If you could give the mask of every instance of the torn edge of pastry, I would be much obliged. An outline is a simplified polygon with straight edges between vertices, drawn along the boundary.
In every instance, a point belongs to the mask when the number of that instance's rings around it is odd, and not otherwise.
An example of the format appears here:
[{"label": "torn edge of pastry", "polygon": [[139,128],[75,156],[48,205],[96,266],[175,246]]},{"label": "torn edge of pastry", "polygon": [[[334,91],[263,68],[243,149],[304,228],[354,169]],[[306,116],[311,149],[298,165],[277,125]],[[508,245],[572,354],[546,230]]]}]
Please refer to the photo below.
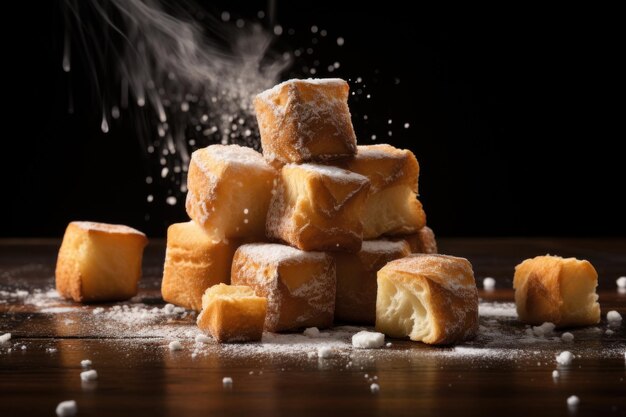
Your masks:
[{"label": "torn edge of pastry", "polygon": [[390,262],[378,272],[378,287],[376,307],[376,329],[391,337],[408,337],[414,341],[419,341],[429,344],[443,345],[459,343],[474,337],[478,330],[478,294],[471,265],[467,259],[444,255],[414,254],[407,257]]},{"label": "torn edge of pastry", "polygon": [[254,289],[248,286],[227,285],[222,283],[208,288],[202,296],[202,310],[197,319],[197,325],[203,331],[209,334],[220,343],[234,343],[260,341],[262,337],[267,308],[267,299],[256,295]]},{"label": "torn edge of pastry", "polygon": [[546,255],[528,259],[516,266],[513,284],[515,291],[515,302],[520,321],[529,324],[538,325],[548,321],[559,327],[582,326],[596,324],[600,322],[601,311],[596,290],[598,283],[598,274],[592,264],[586,260]]}]

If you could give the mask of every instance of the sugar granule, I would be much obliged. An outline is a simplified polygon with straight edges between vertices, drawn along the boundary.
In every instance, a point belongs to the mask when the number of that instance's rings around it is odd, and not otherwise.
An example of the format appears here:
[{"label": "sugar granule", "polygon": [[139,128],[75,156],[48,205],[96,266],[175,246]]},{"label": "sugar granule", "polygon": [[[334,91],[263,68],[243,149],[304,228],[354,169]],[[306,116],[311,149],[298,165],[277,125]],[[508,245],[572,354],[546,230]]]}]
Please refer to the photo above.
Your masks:
[{"label": "sugar granule", "polygon": [[82,381],[92,381],[97,379],[98,377],[97,371],[95,370],[89,370],[80,373],[80,377]]},{"label": "sugar granule", "polygon": [[570,407],[576,407],[579,405],[580,401],[579,397],[575,396],[577,395],[573,395],[567,398],[567,405]]},{"label": "sugar granule", "polygon": [[544,322],[541,326],[536,326],[532,327],[534,335],[539,337],[544,336],[550,333],[554,330],[555,326],[553,323],[548,322]]},{"label": "sugar granule", "polygon": [[225,388],[231,388],[233,384],[233,381],[231,377],[224,377],[222,381],[224,389]]},{"label": "sugar granule", "polygon": [[607,321],[611,324],[617,324],[621,323],[622,319],[622,317],[620,313],[614,310],[607,312]]},{"label": "sugar granule", "polygon": [[562,351],[556,358],[557,363],[561,365],[569,365],[572,363],[573,357],[572,353],[568,351]]},{"label": "sugar granule", "polygon": [[618,288],[626,289],[626,276],[622,276],[617,279],[616,282]]},{"label": "sugar granule", "polygon": [[496,282],[494,278],[490,277],[487,277],[483,279],[483,288],[486,290],[493,290],[495,287]]},{"label": "sugar granule", "polygon": [[56,413],[58,417],[68,417],[75,416],[77,412],[77,406],[76,401],[72,400],[63,401],[58,404],[56,408]]},{"label": "sugar granule", "polygon": [[316,327],[311,327],[309,328],[308,328],[303,331],[303,335],[307,336],[308,337],[315,338],[320,337],[320,332],[318,328]]},{"label": "sugar granule", "polygon": [[6,333],[0,336],[0,343],[4,343],[8,342],[11,338],[11,333]]},{"label": "sugar granule", "polygon": [[384,344],[384,334],[376,332],[361,331],[352,336],[352,346],[356,348],[364,349],[381,348]]},{"label": "sugar granule", "polygon": [[375,383],[372,383],[370,386],[370,391],[374,394],[378,393],[380,391],[380,387],[379,384]]},{"label": "sugar granule", "polygon": [[92,361],[88,359],[85,359],[81,361],[81,367],[83,368],[87,368],[91,366],[92,365]]},{"label": "sugar granule", "polygon": [[173,340],[175,341],[171,341],[168,346],[169,346],[170,351],[178,351],[183,349],[183,348],[181,344],[178,340]]},{"label": "sugar granule", "polygon": [[552,373],[552,377],[555,379],[558,379],[560,375],[559,376],[559,372],[558,370],[554,370]]},{"label": "sugar granule", "polygon": [[562,334],[561,339],[566,342],[571,342],[574,340],[574,336],[573,334],[569,332],[566,332]]}]

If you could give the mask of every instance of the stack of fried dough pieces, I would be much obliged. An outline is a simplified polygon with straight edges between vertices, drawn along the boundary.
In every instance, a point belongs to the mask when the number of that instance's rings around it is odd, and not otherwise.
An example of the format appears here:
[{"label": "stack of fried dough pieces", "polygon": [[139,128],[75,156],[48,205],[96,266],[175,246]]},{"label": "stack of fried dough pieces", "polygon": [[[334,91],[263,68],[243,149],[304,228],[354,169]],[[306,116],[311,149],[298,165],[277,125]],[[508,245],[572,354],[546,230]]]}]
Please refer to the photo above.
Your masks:
[{"label": "stack of fried dough pieces", "polygon": [[[373,325],[377,319],[377,274],[388,262],[418,253],[437,253],[434,234],[426,225],[426,215],[417,197],[419,165],[413,152],[384,144],[357,146],[348,105],[349,85],[341,79],[288,80],[256,96],[254,101],[261,137],[263,155],[250,148],[233,145],[213,145],[193,152],[189,166],[186,208],[191,221],[169,226],[162,292],[165,301],[202,312],[198,318],[199,327],[223,343],[259,340],[262,331],[293,331],[307,327],[326,328],[336,322]],[[383,300],[385,314],[403,314],[401,305],[391,305]],[[446,343],[454,342],[454,337],[447,337]]]}]

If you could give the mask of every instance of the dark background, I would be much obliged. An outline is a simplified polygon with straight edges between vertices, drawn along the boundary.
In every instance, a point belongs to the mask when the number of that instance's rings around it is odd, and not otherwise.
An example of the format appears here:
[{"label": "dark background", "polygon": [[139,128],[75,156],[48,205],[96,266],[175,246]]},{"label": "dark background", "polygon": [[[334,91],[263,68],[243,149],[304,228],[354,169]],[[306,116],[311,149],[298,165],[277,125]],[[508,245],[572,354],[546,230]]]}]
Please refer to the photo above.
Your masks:
[{"label": "dark background", "polygon": [[[420,191],[430,225],[439,236],[626,236],[622,195],[625,189],[624,158],[619,148],[625,132],[618,122],[623,118],[623,97],[618,91],[617,78],[623,47],[611,10],[539,9],[427,10],[392,1],[380,2],[374,7],[361,3],[318,0],[314,2],[277,1],[277,22],[285,28],[295,28],[296,36],[279,38],[279,46],[307,46],[311,24],[328,30],[329,38],[345,37],[346,45],[316,49],[315,58],[328,63],[341,61],[341,68],[331,75],[353,80],[362,77],[373,97],[370,101],[350,99],[353,120],[360,143],[371,143],[371,138],[414,150],[421,164]],[[1,236],[61,236],[68,221],[79,219],[129,224],[153,236],[163,236],[168,224],[186,219],[182,198],[175,207],[165,204],[166,188],[139,143],[136,123],[128,116],[114,122],[108,135],[100,132],[100,105],[95,101],[86,69],[73,60],[72,81],[76,111],[72,116],[67,113],[68,76],[61,69],[63,23],[57,1],[43,5],[9,15],[27,22],[11,35],[6,55],[15,73],[7,78],[6,103],[13,103],[5,114],[7,130],[3,155],[3,206],[9,210],[0,220]],[[203,2],[208,13],[229,10],[233,16],[250,17],[267,8],[266,2]],[[387,119],[393,119],[393,137],[387,138]],[[285,77],[301,72],[301,61]],[[145,176],[156,178],[154,184],[146,185]],[[155,195],[152,204],[145,201],[148,194]],[[409,121],[409,130],[400,126]]]}]

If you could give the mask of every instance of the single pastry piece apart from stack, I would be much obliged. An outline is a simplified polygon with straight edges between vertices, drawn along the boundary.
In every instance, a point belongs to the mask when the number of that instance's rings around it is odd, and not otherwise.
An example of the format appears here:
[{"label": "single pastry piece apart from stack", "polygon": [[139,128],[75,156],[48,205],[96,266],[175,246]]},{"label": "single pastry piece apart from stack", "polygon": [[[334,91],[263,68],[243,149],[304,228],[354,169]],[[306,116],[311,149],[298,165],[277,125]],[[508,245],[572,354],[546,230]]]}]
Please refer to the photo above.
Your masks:
[{"label": "single pastry piece apart from stack", "polygon": [[532,259],[528,259],[516,266],[513,284],[518,315],[521,321],[528,324],[538,325],[545,322],[551,322],[558,327],[577,326],[596,324],[600,321],[600,306],[597,301],[598,297],[595,290],[598,282],[598,274],[592,265],[586,260],[578,260],[574,258],[563,258],[556,256],[539,256]]},{"label": "single pastry piece apart from stack", "polygon": [[148,241],[143,233],[127,226],[88,222],[71,222],[66,229],[58,256],[56,268],[56,288],[60,295],[78,302],[116,301],[129,299],[137,294],[138,283],[141,276],[143,251]]},{"label": "single pastry piece apart from stack", "polygon": [[387,239],[394,241],[405,241],[408,243],[412,253],[436,254],[438,251],[436,240],[433,230],[426,225],[417,232],[412,234],[400,236],[394,236]]},{"label": "single pastry piece apart from stack", "polygon": [[336,290],[335,264],[330,256],[321,252],[305,252],[288,246],[276,244],[247,244],[239,247],[235,254],[232,267],[231,278],[232,285],[247,285],[254,289],[256,294],[268,299],[268,309],[264,328],[271,332],[293,330],[305,327],[313,327],[324,328],[332,325]]},{"label": "single pastry piece apart from stack", "polygon": [[377,273],[387,262],[410,255],[410,249],[407,243],[401,240],[396,242],[384,240],[376,240],[374,241],[364,241],[361,249],[358,253],[338,252],[329,253],[335,258],[336,265],[337,287],[335,313],[335,321],[368,325],[374,325],[376,314]]},{"label": "single pastry piece apart from stack", "polygon": [[217,242],[213,241],[205,231],[193,221],[173,224],[168,228],[167,237],[167,243],[161,291],[164,301],[198,311],[202,308],[202,296],[207,288],[220,283],[229,283],[232,259],[237,246],[237,240],[233,240]]},{"label": "single pastry piece apart from stack", "polygon": [[317,79],[297,80],[293,79],[282,83],[257,95],[254,102],[261,138],[263,153],[268,160],[279,165],[291,162],[319,161],[350,156],[356,154],[356,139],[347,102],[349,90],[348,84],[342,79]]},{"label": "single pastry piece apart from stack", "polygon": [[376,309],[376,330],[392,337],[408,337],[412,340],[432,344],[442,345],[462,342],[475,336],[478,330],[478,294],[471,265],[466,259],[442,255],[415,254],[390,262],[378,272],[378,287]]},{"label": "single pastry piece apart from stack", "polygon": [[219,343],[261,341],[267,308],[267,298],[256,296],[252,288],[245,286],[233,286],[222,284],[218,284],[207,289],[202,298],[202,310],[197,319],[197,326],[205,332],[211,334]]},{"label": "single pastry piece apart from stack", "polygon": [[361,219],[370,183],[366,177],[340,168],[306,163],[301,165],[289,164],[282,168],[279,180],[270,204],[267,219],[267,237],[278,239],[305,251],[325,250],[334,251],[342,250],[355,252],[360,250],[362,239],[362,223]]},{"label": "single pastry piece apart from stack", "polygon": [[263,240],[265,236],[265,222],[272,189],[276,176],[276,172],[259,153],[250,148],[233,145],[212,145],[192,153],[187,182],[188,190],[186,205],[188,215],[209,234],[214,241],[220,241],[240,237]]},{"label": "single pastry piece apart from stack", "polygon": [[417,198],[418,187],[419,165],[415,156],[411,151],[398,149],[386,144],[376,145],[358,146],[358,154],[341,165],[347,169],[367,177],[371,184],[369,195],[365,204],[363,219],[363,239],[374,239],[384,235],[403,235],[415,233],[426,225],[426,217],[421,204]]}]

